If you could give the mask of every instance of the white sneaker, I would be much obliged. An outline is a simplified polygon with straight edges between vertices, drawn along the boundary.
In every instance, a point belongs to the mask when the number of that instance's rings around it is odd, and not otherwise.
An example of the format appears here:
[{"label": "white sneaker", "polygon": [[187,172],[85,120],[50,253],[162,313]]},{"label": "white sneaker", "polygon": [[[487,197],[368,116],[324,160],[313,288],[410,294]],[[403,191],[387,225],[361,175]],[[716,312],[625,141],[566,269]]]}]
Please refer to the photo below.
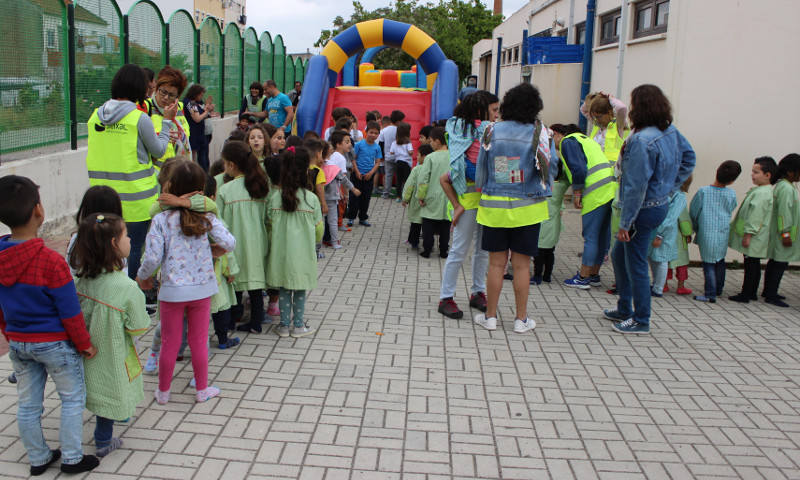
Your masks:
[{"label": "white sneaker", "polygon": [[495,317],[486,317],[485,314],[479,314],[474,317],[475,323],[490,331],[496,330],[497,318]]},{"label": "white sneaker", "polygon": [[532,319],[526,318],[525,322],[519,319],[515,319],[514,332],[517,333],[524,333],[530,330],[533,330],[536,326],[536,322]]},{"label": "white sneaker", "polygon": [[335,251],[336,250],[343,248],[341,244],[337,242],[335,245],[334,243],[332,247]]}]

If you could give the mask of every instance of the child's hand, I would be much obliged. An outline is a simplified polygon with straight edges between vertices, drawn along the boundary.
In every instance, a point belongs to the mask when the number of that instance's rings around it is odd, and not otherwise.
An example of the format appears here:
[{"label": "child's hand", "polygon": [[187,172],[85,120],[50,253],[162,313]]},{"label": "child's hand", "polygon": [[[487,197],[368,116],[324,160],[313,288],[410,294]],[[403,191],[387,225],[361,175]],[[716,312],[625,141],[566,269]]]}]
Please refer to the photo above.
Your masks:
[{"label": "child's hand", "polygon": [[743,237],[742,241],[742,245],[744,248],[748,248],[750,244],[751,240],[752,234],[745,234]]},{"label": "child's hand", "polygon": [[227,251],[221,246],[217,244],[212,244],[211,246],[212,258],[216,259],[219,258],[227,253]]},{"label": "child's hand", "polygon": [[409,203],[405,201],[401,201],[401,205],[404,207],[406,207],[408,204]]},{"label": "child's hand", "polygon": [[658,248],[661,246],[662,242],[662,238],[658,237],[655,237],[652,243],[653,248]]},{"label": "child's hand", "polygon": [[327,204],[322,204],[321,207],[323,216],[328,214],[329,210],[328,209]]},{"label": "child's hand", "polygon": [[359,189],[355,188],[354,188],[350,190],[354,195],[359,196],[361,195],[361,191]]},{"label": "child's hand", "polygon": [[138,277],[137,276],[136,281],[140,288],[141,289],[145,291],[150,290],[154,287],[153,280],[152,278],[142,279]]},{"label": "child's hand", "polygon": [[782,245],[785,247],[791,247],[792,245],[792,241],[789,235],[788,234],[786,235],[782,235]]},{"label": "child's hand", "polygon": [[232,284],[233,283],[235,279],[235,275],[232,275],[228,277],[227,282],[228,284]]},{"label": "child's hand", "polygon": [[372,173],[369,173],[365,175],[364,174],[363,179],[367,181],[371,180],[373,175]]},{"label": "child's hand", "polygon": [[78,353],[82,356],[87,359],[90,359],[97,355],[97,348],[92,344],[89,349],[79,351]]},{"label": "child's hand", "polygon": [[419,202],[420,206],[424,207],[426,205],[424,200],[420,199]]},{"label": "child's hand", "polygon": [[452,226],[456,226],[459,219],[462,214],[464,213],[465,209],[461,204],[457,204],[459,205],[455,206],[453,211],[452,218]]},{"label": "child's hand", "polygon": [[192,192],[192,193],[183,195],[179,197],[168,193],[163,193],[159,195],[158,200],[161,205],[165,205],[173,207],[178,207],[191,208],[191,202],[188,197],[193,196],[199,192]]}]

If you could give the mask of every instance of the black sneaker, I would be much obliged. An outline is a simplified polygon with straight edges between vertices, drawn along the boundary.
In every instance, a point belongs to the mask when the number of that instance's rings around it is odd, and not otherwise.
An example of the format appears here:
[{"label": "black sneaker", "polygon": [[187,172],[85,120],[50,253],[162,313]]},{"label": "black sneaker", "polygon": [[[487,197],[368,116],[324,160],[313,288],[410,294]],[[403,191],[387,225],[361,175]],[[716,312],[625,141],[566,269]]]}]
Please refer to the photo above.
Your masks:
[{"label": "black sneaker", "polygon": [[450,318],[455,319],[459,319],[463,317],[463,313],[458,307],[452,297],[441,300],[438,307],[438,312]]},{"label": "black sneaker", "polygon": [[487,301],[486,296],[484,292],[479,292],[471,295],[469,304],[471,308],[475,308],[480,311],[485,313],[487,309]]},{"label": "black sneaker", "polygon": [[736,295],[729,296],[729,300],[736,302],[743,303],[749,303],[750,299],[747,295],[738,294]]}]

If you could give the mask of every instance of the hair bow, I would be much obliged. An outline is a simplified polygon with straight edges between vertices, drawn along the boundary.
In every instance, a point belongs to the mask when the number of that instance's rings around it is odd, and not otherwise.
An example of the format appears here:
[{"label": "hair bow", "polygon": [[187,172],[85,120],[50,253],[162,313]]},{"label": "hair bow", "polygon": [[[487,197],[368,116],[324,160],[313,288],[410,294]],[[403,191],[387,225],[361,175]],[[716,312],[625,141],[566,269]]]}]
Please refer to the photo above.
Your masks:
[{"label": "hair bow", "polygon": [[295,147],[293,146],[291,146],[286,149],[286,150],[292,152],[294,155],[296,152]]}]

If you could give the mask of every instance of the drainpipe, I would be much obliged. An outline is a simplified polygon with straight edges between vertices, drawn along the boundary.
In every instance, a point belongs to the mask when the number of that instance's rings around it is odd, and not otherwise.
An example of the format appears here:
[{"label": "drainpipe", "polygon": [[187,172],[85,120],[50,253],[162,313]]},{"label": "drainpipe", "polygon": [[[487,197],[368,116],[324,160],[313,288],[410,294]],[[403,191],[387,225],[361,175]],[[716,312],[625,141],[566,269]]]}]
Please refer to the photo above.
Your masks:
[{"label": "drainpipe", "polygon": [[627,35],[627,28],[629,12],[629,0],[622,0],[621,19],[621,30],[619,33],[618,60],[617,71],[617,79],[615,96],[619,99],[622,93],[623,69]]},{"label": "drainpipe", "polygon": [[[497,39],[498,43],[497,51],[496,64],[496,70],[495,89],[494,94],[499,97],[499,86],[501,65],[502,43],[503,37],[499,36]],[[591,0],[589,1],[595,1]]]},{"label": "drainpipe", "polygon": [[[583,67],[581,89],[579,104],[589,94],[590,88],[592,60],[592,54],[594,34],[594,29],[596,9],[596,0],[588,0],[587,9]],[[579,114],[579,126],[582,131],[586,131],[587,125],[587,120],[584,116]]]},{"label": "drainpipe", "polygon": [[570,44],[575,42],[574,33],[574,20],[575,0],[570,0],[569,20],[568,23],[568,32],[567,34],[568,38],[567,43]]}]

